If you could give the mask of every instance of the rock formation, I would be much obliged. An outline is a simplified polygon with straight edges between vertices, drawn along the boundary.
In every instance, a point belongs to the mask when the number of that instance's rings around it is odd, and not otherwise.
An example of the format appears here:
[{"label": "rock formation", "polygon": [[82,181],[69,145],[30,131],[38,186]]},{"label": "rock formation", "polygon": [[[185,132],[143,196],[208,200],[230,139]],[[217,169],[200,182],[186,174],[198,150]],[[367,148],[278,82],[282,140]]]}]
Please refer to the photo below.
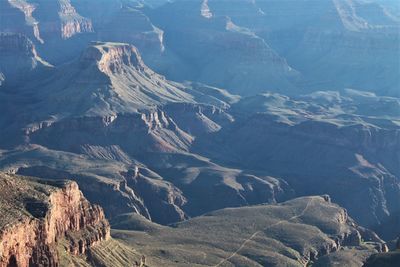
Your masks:
[{"label": "rock formation", "polygon": [[18,266],[22,267],[33,266],[59,266],[59,258],[57,248],[63,239],[67,246],[67,251],[74,255],[83,254],[94,245],[110,237],[110,228],[101,208],[95,205],[91,205],[83,196],[75,182],[53,182],[0,173],[0,194],[1,216],[0,243],[0,266]]},{"label": "rock formation", "polygon": [[[217,132],[211,137],[197,138],[191,150],[225,162],[236,162],[241,168],[263,170],[270,172],[273,177],[282,177],[301,195],[329,193],[333,200],[344,206],[357,221],[367,227],[372,228],[383,236],[397,234],[395,223],[399,213],[397,205],[400,194],[398,178],[400,171],[400,158],[397,152],[400,146],[399,128],[396,121],[400,113],[400,103],[397,98],[383,97],[347,89],[345,93],[319,92],[298,98],[269,93],[243,99],[232,106],[232,113],[237,114],[235,122]],[[377,115],[384,110],[387,116]]]},{"label": "rock formation", "polygon": [[[386,241],[398,237],[400,184],[400,116],[398,47],[400,14],[390,7],[389,1],[365,0],[294,1],[290,0],[200,0],[182,1],[158,0],[0,0],[0,171],[49,179],[53,182],[3,175],[7,184],[0,198],[6,204],[0,213],[9,224],[0,227],[2,265],[27,265],[86,264],[87,259],[94,266],[125,267],[138,260],[135,250],[144,249],[148,265],[158,260],[156,266],[223,265],[259,266],[263,265],[326,266],[342,258],[341,264],[360,267],[371,254],[387,251],[386,246],[370,228]],[[114,239],[107,240],[108,228],[101,209],[86,202],[76,187],[77,183],[89,202],[102,206],[106,217],[127,231],[118,237],[129,243],[120,244]],[[296,196],[325,196],[305,198],[284,202]],[[66,178],[75,180],[64,184],[53,181]],[[156,241],[154,247],[147,246],[149,240]]]},{"label": "rock formation", "polygon": [[35,74],[42,72],[51,67],[51,65],[40,58],[32,41],[23,34],[7,33],[0,33],[0,72],[3,73],[3,80],[9,85],[21,84],[26,81]]},{"label": "rock formation", "polygon": [[[318,2],[310,1],[298,1],[294,3],[290,0],[277,1],[271,0],[237,1],[234,5],[228,0],[210,1],[208,5],[215,18],[222,17],[229,17],[235,24],[260,37],[274,50],[302,75],[297,84],[303,91],[316,90],[323,88],[333,88],[341,90],[347,87],[354,88],[361,88],[381,94],[399,96],[399,77],[395,73],[399,72],[398,58],[400,57],[398,46],[399,40],[399,23],[400,19],[398,9],[394,11],[387,6],[394,5],[395,1],[366,1],[330,0]],[[262,90],[273,90],[287,94],[292,94],[293,90],[286,91],[283,87],[273,89],[269,83]],[[376,53],[380,56],[370,56]],[[360,80],[356,77],[365,77]],[[167,36],[169,31],[165,30]]]},{"label": "rock formation", "polygon": [[[42,44],[55,37],[66,39],[71,37],[79,33],[89,32],[94,31],[90,20],[79,15],[69,0],[51,2],[38,0],[30,1],[18,1],[8,0],[6,1],[2,1],[3,8],[7,10],[4,11],[4,25],[2,25],[0,29],[7,32],[16,30],[12,28],[19,27],[26,23],[26,29],[24,33],[29,36],[33,35],[38,42]],[[14,19],[14,25],[11,24],[11,19]],[[45,13],[50,14],[48,17]],[[28,30],[30,26],[31,30]]]},{"label": "rock formation", "polygon": [[80,33],[91,32],[93,31],[92,22],[88,19],[84,18],[78,14],[75,9],[71,4],[70,1],[60,1],[60,5],[58,14],[59,14],[61,22],[61,34],[62,38],[66,39]]},{"label": "rock formation", "polygon": [[223,88],[229,88],[230,92],[248,95],[270,88],[285,88],[289,90],[295,90],[294,81],[300,78],[299,73],[261,38],[246,28],[238,26],[227,16],[214,16],[212,12],[213,1],[175,1],[171,3],[149,11],[148,15],[153,23],[164,31],[164,37],[165,51],[155,69],[169,78],[178,81],[191,80]]}]

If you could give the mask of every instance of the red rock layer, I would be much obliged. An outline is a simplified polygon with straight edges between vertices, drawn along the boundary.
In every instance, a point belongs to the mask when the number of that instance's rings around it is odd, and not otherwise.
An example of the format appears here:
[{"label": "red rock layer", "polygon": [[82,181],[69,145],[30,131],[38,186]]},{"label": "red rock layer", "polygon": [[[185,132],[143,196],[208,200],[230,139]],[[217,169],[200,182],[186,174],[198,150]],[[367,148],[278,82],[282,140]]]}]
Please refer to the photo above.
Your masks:
[{"label": "red rock layer", "polygon": [[58,259],[57,246],[60,239],[65,239],[69,244],[69,252],[76,255],[85,253],[88,248],[97,243],[110,237],[110,228],[102,210],[99,206],[90,204],[83,196],[75,182],[69,182],[64,187],[52,192],[49,196],[49,208],[43,218],[34,218],[30,216],[24,216],[17,224],[6,226],[0,233],[0,267],[16,266],[20,267],[35,266],[58,266]]}]

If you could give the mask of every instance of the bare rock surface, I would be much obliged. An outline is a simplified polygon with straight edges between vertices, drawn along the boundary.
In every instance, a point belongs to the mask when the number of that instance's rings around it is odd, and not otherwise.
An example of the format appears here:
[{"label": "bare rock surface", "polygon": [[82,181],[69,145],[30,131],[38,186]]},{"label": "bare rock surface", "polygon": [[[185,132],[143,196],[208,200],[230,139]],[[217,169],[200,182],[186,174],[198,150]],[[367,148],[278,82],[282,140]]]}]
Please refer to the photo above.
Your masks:
[{"label": "bare rock surface", "polygon": [[0,181],[1,207],[1,226],[0,249],[1,253],[0,266],[7,266],[14,264],[18,266],[58,266],[59,257],[57,247],[61,239],[66,239],[68,252],[74,255],[84,254],[87,249],[104,240],[110,239],[110,228],[102,210],[99,206],[91,205],[83,196],[75,182],[61,181],[55,182],[40,180],[2,173]]}]

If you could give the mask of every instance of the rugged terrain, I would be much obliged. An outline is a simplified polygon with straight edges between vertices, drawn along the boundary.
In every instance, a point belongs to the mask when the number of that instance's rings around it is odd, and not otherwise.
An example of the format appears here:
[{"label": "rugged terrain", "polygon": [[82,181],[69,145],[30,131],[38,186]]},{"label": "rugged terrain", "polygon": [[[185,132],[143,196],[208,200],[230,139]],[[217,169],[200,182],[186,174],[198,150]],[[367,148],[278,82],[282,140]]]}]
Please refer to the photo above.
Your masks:
[{"label": "rugged terrain", "polygon": [[139,48],[147,62],[154,70],[165,75],[170,79],[179,81],[190,80],[228,89],[236,93],[250,95],[268,90],[291,95],[306,91],[310,92],[323,89],[338,90],[348,87],[381,93],[399,97],[399,51],[398,47],[400,14],[396,1],[329,0],[321,2],[303,1],[293,4],[291,0],[283,1],[268,0],[254,1],[241,0],[231,4],[225,0],[160,1],[144,0],[121,0],[103,1],[98,5],[93,5],[91,0],[73,1],[55,1],[51,4],[40,0],[2,0],[0,31],[22,33],[32,40],[45,60],[53,64],[64,63],[78,56],[91,41],[106,41],[130,43]]},{"label": "rugged terrain", "polygon": [[[330,92],[318,92],[298,98],[290,98],[276,94],[266,94],[243,99],[232,107],[232,113],[237,114],[235,122],[220,131],[205,138],[196,140],[194,151],[215,159],[221,164],[229,164],[268,173],[276,177],[283,177],[299,195],[303,195],[328,193],[337,202],[344,206],[360,222],[386,235],[390,232],[395,235],[399,235],[395,222],[399,215],[398,201],[400,190],[398,181],[400,162],[398,151],[400,146],[399,127],[400,102],[398,98],[380,97],[373,94],[350,90],[344,93]],[[385,110],[384,116],[379,115],[380,110]],[[385,198],[382,203],[378,198]]]},{"label": "rugged terrain", "polygon": [[375,234],[355,224],[344,209],[330,202],[328,196],[320,197],[306,197],[296,199],[276,205],[262,205],[247,207],[225,209],[209,213],[169,227],[161,226],[146,222],[138,216],[126,215],[120,218],[118,222],[114,222],[113,227],[120,230],[114,230],[112,235],[136,247],[140,246],[139,251],[146,255],[147,263],[151,266],[304,266],[308,264],[320,264],[329,255],[337,253],[347,253],[349,257],[342,257],[341,266],[361,266],[350,262],[363,262],[368,256],[377,251],[386,251],[386,247]]},{"label": "rugged terrain", "polygon": [[[82,213],[87,214],[87,209],[96,211],[94,215],[109,235],[105,216],[117,230],[111,232],[114,238],[96,242],[99,237],[85,239],[73,223],[64,225],[75,234],[58,233],[55,242],[40,236],[35,240],[43,245],[40,249],[29,247],[32,261],[59,262],[63,265],[130,266],[144,254],[151,266],[200,265],[267,265],[359,266],[394,261],[398,255],[392,241],[399,237],[400,209],[400,79],[399,45],[400,9],[396,1],[362,0],[289,1],[161,0],[0,0],[0,170],[9,174],[0,176],[11,187],[4,192],[3,201],[14,213],[5,211],[5,215],[29,221],[47,235],[47,220],[53,220],[48,198],[58,192],[73,191]],[[34,201],[48,212],[37,216],[23,204]],[[3,262],[21,261],[12,250]],[[46,182],[19,177],[15,174],[46,178]],[[386,253],[383,238],[392,252]],[[329,194],[332,204],[327,197],[306,197]],[[32,201],[19,198],[33,195]],[[75,182],[58,182],[68,178]]]},{"label": "rugged terrain", "polygon": [[[100,207],[89,203],[83,196],[75,182],[63,180],[44,180],[2,173],[0,177],[1,211],[0,266],[90,266],[123,266],[146,263],[147,266],[211,266],[263,265],[274,266],[303,266],[312,262],[318,264],[338,253],[346,253],[347,257],[340,258],[343,264],[357,261],[361,262],[374,253],[387,251],[387,246],[376,234],[356,224],[347,214],[346,210],[330,202],[329,196],[299,198],[276,205],[264,205],[218,210],[184,222],[169,226],[158,225],[135,213],[119,215],[112,221],[113,231],[111,240],[109,225]],[[263,253],[268,246],[268,254]]]},{"label": "rugged terrain", "polygon": [[[233,121],[233,117],[225,111],[239,98],[223,90],[199,84],[171,82],[148,68],[143,62],[137,50],[131,45],[116,43],[94,43],[77,60],[54,70],[48,78],[35,80],[19,89],[18,97],[10,98],[16,91],[5,85],[3,92],[6,112],[18,117],[14,125],[5,127],[6,131],[2,133],[10,150],[4,153],[2,165],[5,170],[42,177],[53,178],[74,177],[90,200],[103,205],[107,215],[112,216],[131,211],[138,212],[161,223],[174,222],[215,209],[235,205],[245,205],[250,203],[273,202],[284,195],[283,188],[287,187],[286,183],[278,179],[264,175],[257,176],[244,171],[217,165],[198,155],[190,153],[190,147],[197,136],[215,132]],[[32,103],[23,107],[24,111],[12,110],[11,106],[18,106],[29,99]],[[105,201],[98,192],[105,192],[114,201]],[[24,143],[23,147],[13,148],[11,141],[17,144]],[[200,193],[197,188],[204,188],[209,194]],[[8,119],[1,121],[7,126]],[[225,194],[233,196],[226,200]],[[70,164],[64,164],[67,157]],[[178,168],[173,171],[171,164]],[[99,186],[93,188],[93,182]],[[73,76],[74,83],[69,82]]]},{"label": "rugged terrain", "polygon": [[[399,81],[398,77],[399,69],[398,59],[400,55],[398,47],[399,37],[399,18],[398,5],[391,1],[354,1],[338,0],[316,1],[278,1],[272,0],[238,1],[233,5],[228,4],[229,1],[219,0],[209,0],[208,4],[210,11],[215,17],[228,16],[234,23],[247,29],[261,38],[294,69],[298,71],[302,77],[300,86],[305,90],[333,89],[338,90],[348,87],[386,94],[399,96]],[[282,89],[276,89],[285,93],[289,92]]]},{"label": "rugged terrain", "polygon": [[[270,93],[248,97],[233,96],[224,90],[196,83],[181,83],[173,82],[151,70],[143,61],[137,49],[129,44],[94,42],[76,60],[53,69],[46,79],[38,78],[16,89],[6,84],[2,91],[3,114],[10,114],[0,120],[5,130],[1,132],[4,150],[0,163],[3,170],[49,178],[73,177],[91,201],[104,206],[107,217],[134,211],[159,223],[172,223],[216,209],[262,203],[271,203],[302,195],[330,194],[334,201],[347,208],[357,221],[377,231],[387,239],[399,235],[395,223],[400,213],[397,206],[400,189],[398,180],[400,159],[398,154],[400,101],[394,97],[383,97],[370,93],[348,89],[341,93],[332,91],[318,92],[291,97]],[[110,199],[104,200],[99,192],[107,194]]]},{"label": "rugged terrain", "polygon": [[1,253],[0,266],[57,266],[60,260],[59,249],[76,256],[85,254],[90,248],[99,243],[110,238],[110,228],[102,210],[99,206],[91,205],[83,196],[75,182],[61,181],[46,181],[5,174],[1,174],[0,180],[1,210],[1,224],[0,249]]}]

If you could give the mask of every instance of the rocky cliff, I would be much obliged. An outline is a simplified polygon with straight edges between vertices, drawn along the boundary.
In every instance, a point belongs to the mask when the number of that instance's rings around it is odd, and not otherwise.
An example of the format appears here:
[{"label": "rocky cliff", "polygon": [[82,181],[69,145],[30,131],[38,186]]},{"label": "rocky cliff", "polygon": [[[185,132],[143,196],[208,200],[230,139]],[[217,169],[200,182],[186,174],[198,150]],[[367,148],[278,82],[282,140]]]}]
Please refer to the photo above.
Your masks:
[{"label": "rocky cliff", "polygon": [[11,84],[20,83],[26,80],[33,72],[42,71],[51,66],[51,65],[38,56],[35,46],[29,38],[22,34],[4,33],[0,33],[0,70],[4,75],[5,83],[13,83]]},{"label": "rocky cliff", "polygon": [[35,4],[24,1],[0,1],[1,18],[0,31],[5,32],[9,32],[20,33],[25,34],[39,43],[43,43],[44,42],[40,35],[40,33],[38,25],[39,25],[38,21],[34,18],[33,13],[37,7]]},{"label": "rocky cliff", "polygon": [[83,17],[78,14],[75,9],[71,4],[70,1],[60,1],[59,6],[59,12],[58,12],[61,22],[61,34],[62,38],[66,39],[71,37],[78,33],[91,32],[93,31],[93,28],[91,20]]},{"label": "rocky cliff", "polygon": [[57,69],[53,75],[49,75],[45,82],[50,86],[43,85],[43,79],[36,80],[27,86],[26,90],[40,86],[41,90],[35,90],[35,94],[42,103],[37,107],[45,113],[74,113],[79,116],[84,114],[91,115],[111,115],[117,113],[130,113],[142,109],[154,108],[158,105],[162,105],[167,103],[184,102],[195,103],[193,102],[212,103],[219,105],[225,105],[221,101],[197,90],[189,84],[182,84],[170,81],[163,76],[156,73],[145,65],[138,50],[133,46],[121,43],[112,43],[94,42],[85,50],[79,58]]},{"label": "rocky cliff", "polygon": [[58,266],[59,258],[57,249],[61,241],[66,245],[66,250],[73,255],[80,255],[97,243],[110,237],[110,228],[101,208],[95,205],[91,205],[83,196],[75,182],[64,181],[60,182],[51,182],[13,175],[0,174],[0,212],[1,216],[0,225],[0,266]]},{"label": "rocky cliff", "polygon": [[11,0],[2,2],[2,7],[4,10],[4,22],[0,29],[13,32],[21,32],[29,35],[42,44],[48,41],[49,38],[54,38],[55,36],[48,36],[56,33],[57,38],[67,39],[79,33],[92,32],[93,28],[91,20],[84,17],[77,13],[75,9],[72,5],[69,0],[63,1],[42,1],[38,0],[32,1],[16,1]]},{"label": "rocky cliff", "polygon": [[105,73],[110,75],[114,73],[119,73],[123,72],[126,67],[132,67],[139,71],[142,71],[146,68],[137,49],[133,46],[126,44],[113,44],[107,45],[103,43],[96,43],[95,45],[88,48],[81,57],[81,61],[83,64],[97,62],[99,70]]}]

